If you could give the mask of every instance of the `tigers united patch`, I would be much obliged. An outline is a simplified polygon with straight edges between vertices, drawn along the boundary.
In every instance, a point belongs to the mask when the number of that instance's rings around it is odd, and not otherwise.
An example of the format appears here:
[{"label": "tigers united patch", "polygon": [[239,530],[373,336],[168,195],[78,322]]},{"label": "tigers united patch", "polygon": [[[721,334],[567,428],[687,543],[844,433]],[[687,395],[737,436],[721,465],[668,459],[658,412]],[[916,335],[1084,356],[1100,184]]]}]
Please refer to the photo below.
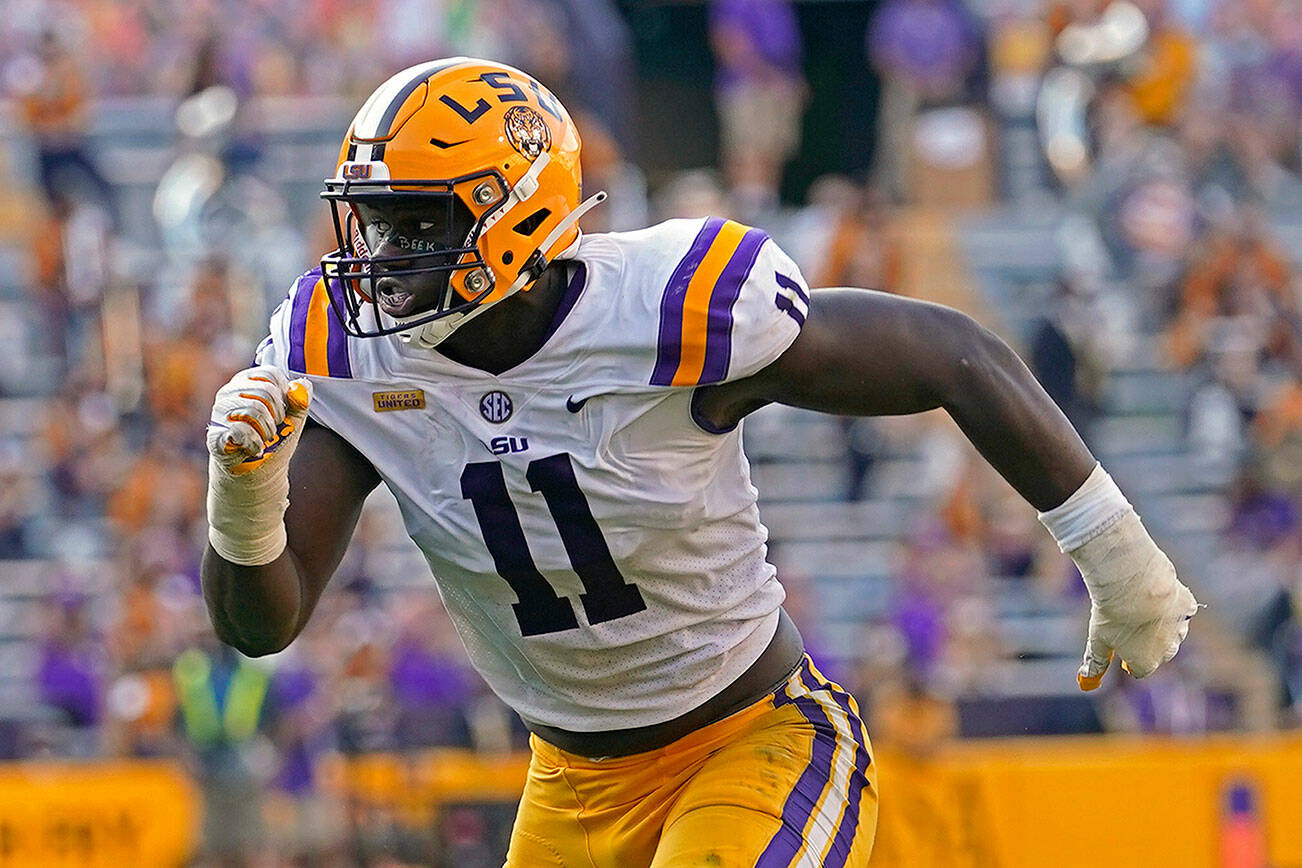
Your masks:
[{"label": "tigers united patch", "polygon": [[423,389],[406,390],[377,392],[373,393],[373,403],[375,412],[381,412],[416,409],[424,409],[426,405]]}]

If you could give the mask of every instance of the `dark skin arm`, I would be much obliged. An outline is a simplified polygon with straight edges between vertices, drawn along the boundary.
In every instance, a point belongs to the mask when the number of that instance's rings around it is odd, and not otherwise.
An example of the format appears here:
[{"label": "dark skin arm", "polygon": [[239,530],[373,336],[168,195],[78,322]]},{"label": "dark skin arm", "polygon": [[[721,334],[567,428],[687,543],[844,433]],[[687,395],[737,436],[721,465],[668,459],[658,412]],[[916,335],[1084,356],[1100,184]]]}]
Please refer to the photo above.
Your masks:
[{"label": "dark skin arm", "polygon": [[334,432],[309,422],[290,461],[290,495],[285,520],[288,541],[286,549],[276,560],[262,566],[243,566],[230,563],[207,546],[201,569],[203,590],[211,621],[220,640],[249,656],[260,656],[282,650],[302,631],[335,569],[342,559],[366,498],[379,482],[379,476],[368,461]]},{"label": "dark skin arm", "polygon": [[698,390],[695,410],[716,426],[727,427],[769,402],[846,415],[899,415],[944,408],[988,462],[1037,510],[1044,511],[1063,503],[1085,480],[1096,462],[1077,432],[1018,357],[1003,341],[958,310],[874,291],[839,289],[812,292],[810,313],[799,337],[778,360],[749,378]]}]

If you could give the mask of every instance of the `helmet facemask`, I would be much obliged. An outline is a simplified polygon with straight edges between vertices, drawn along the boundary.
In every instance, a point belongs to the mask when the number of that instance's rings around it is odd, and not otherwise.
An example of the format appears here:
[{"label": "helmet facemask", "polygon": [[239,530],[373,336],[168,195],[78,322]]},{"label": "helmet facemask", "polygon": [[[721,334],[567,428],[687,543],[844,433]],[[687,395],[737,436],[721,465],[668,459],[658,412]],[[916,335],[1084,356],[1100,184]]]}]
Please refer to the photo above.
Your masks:
[{"label": "helmet facemask", "polygon": [[[413,331],[429,323],[474,309],[492,292],[496,281],[478,246],[479,237],[494,215],[507,201],[509,187],[499,173],[491,170],[448,180],[328,180],[322,196],[330,202],[337,249],[322,258],[323,276],[340,281],[343,291],[328,293],[337,315],[349,333],[361,338]],[[464,199],[476,202],[477,219]]]}]

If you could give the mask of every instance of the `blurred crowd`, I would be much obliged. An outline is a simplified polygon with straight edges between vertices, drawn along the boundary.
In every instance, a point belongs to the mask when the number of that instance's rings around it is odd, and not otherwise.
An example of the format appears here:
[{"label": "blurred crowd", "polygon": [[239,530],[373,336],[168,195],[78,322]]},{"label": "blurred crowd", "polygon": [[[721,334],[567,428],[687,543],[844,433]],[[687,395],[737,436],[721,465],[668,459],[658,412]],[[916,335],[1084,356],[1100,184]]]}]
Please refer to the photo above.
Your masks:
[{"label": "blurred crowd", "polygon": [[[1038,23],[1011,15],[994,37],[1007,57],[1025,57],[1033,28],[1052,36],[1060,73],[1058,98],[1068,105],[1073,87],[1088,96],[1078,149],[1071,124],[1046,120],[1064,107],[1048,105],[1048,85],[1036,106],[1047,165],[1070,213],[1062,232],[1064,266],[1054,302],[1033,341],[1033,358],[1058,361],[1060,380],[1056,396],[1086,433],[1106,400],[1100,375],[1122,352],[1150,353],[1158,366],[1181,373],[1181,425],[1190,473],[1209,490],[1228,493],[1228,515],[1220,527],[1226,559],[1209,568],[1203,581],[1231,583],[1246,559],[1259,576],[1258,598],[1244,606],[1249,644],[1269,654],[1278,677],[1275,701],[1285,724],[1299,721],[1298,664],[1302,638],[1302,543],[1298,397],[1302,374],[1302,306],[1296,252],[1287,241],[1302,215],[1302,28],[1295,3],[1240,0],[1180,3],[1145,0],[1137,3],[1065,3]],[[1185,722],[1164,728],[1193,729],[1215,725],[1217,700],[1184,685]],[[1160,693],[1174,687],[1149,688],[1137,714],[1140,721],[1160,715]],[[1016,112],[1011,99],[998,108],[1006,124]],[[1116,336],[1130,333],[1128,349]],[[1125,44],[1128,29],[1138,47]]]},{"label": "blurred crowd", "polygon": [[[1221,497],[1181,504],[1226,515],[1187,516],[1216,536],[1214,563],[1185,564],[1223,611],[1220,625],[1249,650],[1214,676],[1211,646],[1194,643],[1155,677],[1143,682],[1115,679],[1089,712],[1053,706],[1059,729],[1187,732],[1297,725],[1302,711],[1302,325],[1295,239],[1302,217],[1302,30],[1295,3],[1241,0],[962,4],[956,0],[886,0],[872,14],[866,55],[883,80],[877,149],[866,188],[816,183],[803,214],[837,214],[795,250],[814,286],[857,285],[908,293],[920,291],[906,227],[919,226],[918,210],[1001,207],[1024,225],[1045,212],[1056,222],[1053,285],[1010,303],[1031,309],[1002,312],[1026,326],[1020,344],[1035,373],[1091,444],[1108,409],[1111,369],[1139,364],[1175,389],[1181,485]],[[857,501],[888,484],[881,458],[907,441],[926,457],[927,478],[915,485],[926,505],[905,536],[905,563],[886,613],[864,633],[863,671],[840,673],[877,717],[873,730],[883,742],[915,745],[982,730],[980,705],[954,700],[1017,690],[996,662],[1020,651],[998,608],[1003,591],[1024,585],[1044,598],[1085,603],[1071,565],[1048,544],[1033,515],[943,421],[845,420],[846,500]],[[1010,258],[1034,270],[1046,251],[1025,250]],[[1130,398],[1165,413],[1160,395]],[[1015,721],[1020,710],[1004,704],[993,711]],[[1042,720],[1028,719],[1022,731],[1039,731]],[[1223,588],[1250,576],[1246,590]]]},{"label": "blurred crowd", "polygon": [[[374,89],[377,72],[400,68],[432,57],[458,54],[511,59],[547,81],[592,77],[584,92],[596,92],[596,69],[609,74],[613,57],[628,50],[627,33],[611,5],[599,2],[535,0],[448,0],[432,3],[409,0],[368,0],[346,4],[335,0],[296,0],[274,3],[257,0],[209,0],[181,3],[164,0],[6,0],[0,7],[8,24],[0,39],[0,58],[23,61],[8,70],[9,86],[28,86],[40,71],[35,49],[48,34],[74,49],[84,77],[101,97],[152,95],[183,97],[194,87],[197,71],[232,87],[239,95],[326,95],[359,102]],[[618,90],[619,81],[606,79],[607,90]]]},{"label": "blurred crowd", "polygon": [[[518,64],[549,84],[571,108],[585,137],[585,173],[618,202],[589,229],[630,228],[651,219],[721,213],[764,222],[799,262],[810,283],[922,294],[931,258],[917,249],[918,212],[996,207],[1061,210],[1059,276],[1021,345],[1034,370],[1088,440],[1106,402],[1107,370],[1139,344],[1191,384],[1181,423],[1198,474],[1228,498],[1222,543],[1270,577],[1245,638],[1271,660],[1284,723],[1302,714],[1302,374],[1297,265],[1276,228],[1302,217],[1302,18],[1288,0],[995,0],[883,0],[864,34],[864,73],[882,81],[876,149],[863,177],[823,177],[798,204],[778,202],[783,168],[800,147],[802,113],[809,97],[797,7],[783,0],[715,0],[707,5],[720,145],[718,167],[688,167],[649,192],[633,159],[633,40],[616,7],[602,0],[200,1],[0,0],[0,83],[33,148],[32,167],[0,166],[36,192],[19,226],[2,227],[20,256],[8,279],[21,295],[0,305],[0,334],[18,322],[44,374],[24,381],[0,348],[0,398],[11,402],[0,434],[0,563],[42,563],[31,586],[6,588],[5,629],[29,637],[30,663],[20,674],[37,701],[5,712],[22,725],[0,728],[6,755],[184,756],[204,784],[208,850],[235,865],[268,847],[305,859],[387,850],[410,831],[350,813],[330,764],[339,756],[449,746],[494,752],[522,747],[523,728],[474,675],[389,505],[368,507],[349,555],[303,638],[273,661],[248,661],[217,643],[206,621],[197,572],[205,534],[203,430],[215,388],[247,363],[281,285],[225,248],[153,251],[167,280],[122,267],[124,214],[116,181],[99,161],[91,128],[100,101],[146,95],[181,100],[222,87],[236,98],[330,96],[353,106],[394,68],[438,54],[483,54]],[[923,505],[905,529],[903,566],[882,618],[863,627],[861,664],[835,672],[868,706],[876,739],[923,754],[962,730],[954,697],[993,695],[1008,687],[994,661],[1007,654],[994,599],[1016,587],[1084,609],[1083,587],[1026,507],[940,419],[842,421],[845,502],[869,501],[883,491],[885,458],[908,449],[922,472],[911,482]],[[1241,724],[1232,696],[1194,678],[1193,648],[1149,682],[1118,684],[1081,727],[1187,733]],[[797,563],[781,563],[798,617],[816,654],[820,603]],[[283,215],[277,229],[312,257],[322,249],[321,213]],[[250,167],[247,155],[229,147],[217,155],[233,173]]]}]

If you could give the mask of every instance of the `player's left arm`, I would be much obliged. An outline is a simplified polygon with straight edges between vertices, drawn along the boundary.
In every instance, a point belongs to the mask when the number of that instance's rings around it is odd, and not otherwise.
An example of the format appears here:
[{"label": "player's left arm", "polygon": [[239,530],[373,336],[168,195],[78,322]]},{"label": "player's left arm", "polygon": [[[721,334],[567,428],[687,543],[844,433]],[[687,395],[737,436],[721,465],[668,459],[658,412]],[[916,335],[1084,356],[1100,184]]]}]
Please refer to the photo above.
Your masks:
[{"label": "player's left arm", "polygon": [[1079,565],[1093,602],[1088,643],[1080,675],[1082,688],[1096,687],[1115,650],[1131,672],[1142,677],[1176,654],[1198,604],[1179,580],[1169,560],[1152,541],[1124,496],[1102,469],[1068,420],[1009,346],[962,312],[943,306],[872,291],[843,289],[812,292],[807,317],[795,341],[773,362],[749,377],[698,389],[694,412],[711,426],[729,427],[757,408],[773,402],[844,415],[898,415],[943,408],[991,465],[1037,510],[1061,546]]},{"label": "player's left arm", "polygon": [[730,425],[762,405],[774,402],[842,415],[902,415],[944,408],[988,461],[1036,510],[1047,511],[1067,500],[1092,471],[1096,461],[1071,424],[1008,345],[959,310],[890,294],[856,289],[832,289],[810,293],[809,315],[795,341],[777,360],[749,378],[702,389],[695,408],[713,424]]}]

